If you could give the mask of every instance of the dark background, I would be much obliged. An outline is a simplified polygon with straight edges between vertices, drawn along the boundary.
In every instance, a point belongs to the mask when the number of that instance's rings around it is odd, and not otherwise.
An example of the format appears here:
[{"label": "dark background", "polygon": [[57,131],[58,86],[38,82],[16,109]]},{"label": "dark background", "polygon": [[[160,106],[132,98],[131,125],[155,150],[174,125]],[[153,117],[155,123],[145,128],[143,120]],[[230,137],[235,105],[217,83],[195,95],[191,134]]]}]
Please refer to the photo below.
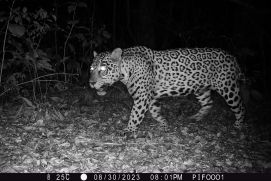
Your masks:
[{"label": "dark background", "polygon": [[[144,45],[153,49],[164,49],[188,47],[212,47],[221,48],[226,50],[237,56],[242,69],[249,81],[249,86],[257,91],[265,97],[269,99],[269,93],[268,84],[270,81],[270,56],[267,55],[270,51],[270,22],[268,18],[271,13],[270,0],[259,1],[245,0],[162,0],[76,0],[72,1],[56,0],[33,1],[25,0],[16,0],[13,7],[27,7],[29,12],[34,12],[41,8],[45,10],[51,15],[56,16],[56,21],[49,23],[50,29],[43,35],[39,48],[46,52],[52,64],[56,65],[56,70],[63,70],[60,61],[65,57],[69,57],[67,63],[79,62],[81,70],[80,75],[88,71],[88,67],[92,60],[92,50],[100,51],[109,50],[118,47],[125,48],[140,45]],[[1,18],[8,17],[11,1],[0,0]],[[1,40],[3,39],[5,21],[2,21]],[[71,23],[72,19],[78,21],[71,32]],[[65,40],[68,40],[65,54],[63,55]],[[76,11],[69,11],[70,7],[76,5]],[[72,69],[67,68],[67,71],[73,72]],[[82,42],[86,42],[83,48],[82,47]],[[5,74],[6,78],[10,75]],[[25,36],[20,39],[26,39]],[[84,61],[84,65],[80,64]],[[70,37],[67,38],[70,32]]]},{"label": "dark background", "polygon": [[131,1],[97,1],[95,15],[97,21],[105,23],[112,34],[112,47],[126,47],[138,45],[144,45],[154,49],[165,49],[183,47],[218,47],[229,51],[237,56],[243,70],[250,79],[255,79],[252,86],[258,89],[266,95],[268,94],[267,87],[267,82],[270,82],[270,76],[268,72],[270,68],[269,59],[267,55],[270,50],[270,25],[268,17],[270,16],[270,1],[218,0],[208,0],[204,1],[198,0],[171,0],[167,1],[147,0]]}]

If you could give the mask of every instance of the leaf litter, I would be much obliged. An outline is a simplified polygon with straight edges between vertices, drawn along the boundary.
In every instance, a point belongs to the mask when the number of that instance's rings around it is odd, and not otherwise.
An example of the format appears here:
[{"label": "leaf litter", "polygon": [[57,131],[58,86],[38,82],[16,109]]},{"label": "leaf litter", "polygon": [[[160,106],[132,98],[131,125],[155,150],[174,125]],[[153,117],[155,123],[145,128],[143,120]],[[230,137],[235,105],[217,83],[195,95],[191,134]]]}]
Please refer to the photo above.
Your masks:
[{"label": "leaf litter", "polygon": [[253,127],[252,123],[248,123],[247,127],[240,131],[234,129],[232,125],[234,118],[230,117],[231,111],[224,105],[218,105],[201,121],[196,122],[187,118],[198,109],[198,105],[189,98],[163,100],[163,113],[168,120],[169,130],[165,132],[160,129],[158,123],[148,115],[140,125],[137,138],[127,139],[117,133],[126,127],[129,116],[129,109],[124,108],[124,105],[131,105],[130,100],[118,98],[111,99],[107,97],[103,99],[98,99],[92,96],[87,105],[82,103],[81,97],[68,95],[69,96],[53,96],[42,103],[34,103],[25,97],[20,104],[1,106],[0,123],[0,172],[20,173],[29,172],[132,172],[238,172],[271,172],[271,143],[268,137],[263,138]]}]

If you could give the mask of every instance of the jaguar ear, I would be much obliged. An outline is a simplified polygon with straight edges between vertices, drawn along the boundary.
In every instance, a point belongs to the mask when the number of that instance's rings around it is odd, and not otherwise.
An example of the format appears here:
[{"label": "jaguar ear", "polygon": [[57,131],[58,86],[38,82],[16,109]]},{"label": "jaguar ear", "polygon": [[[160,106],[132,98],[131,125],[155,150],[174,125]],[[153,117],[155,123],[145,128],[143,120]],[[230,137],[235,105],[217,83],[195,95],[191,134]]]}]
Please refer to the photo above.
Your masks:
[{"label": "jaguar ear", "polygon": [[93,57],[96,57],[97,56],[97,52],[95,51],[93,51]]},{"label": "jaguar ear", "polygon": [[111,58],[116,61],[119,61],[121,59],[122,49],[120,48],[116,48],[116,50],[115,48],[111,54]]}]

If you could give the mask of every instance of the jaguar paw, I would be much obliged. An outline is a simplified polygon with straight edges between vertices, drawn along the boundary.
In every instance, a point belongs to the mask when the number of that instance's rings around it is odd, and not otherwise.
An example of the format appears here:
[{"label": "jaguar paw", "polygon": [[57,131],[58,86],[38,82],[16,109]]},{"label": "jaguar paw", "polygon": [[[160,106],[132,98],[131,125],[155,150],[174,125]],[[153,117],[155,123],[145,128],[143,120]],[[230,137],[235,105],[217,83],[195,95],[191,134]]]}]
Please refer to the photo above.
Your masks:
[{"label": "jaguar paw", "polygon": [[118,135],[120,135],[120,136],[125,138],[126,139],[137,138],[137,131],[132,131],[127,128],[126,128],[123,130],[119,131]]},{"label": "jaguar paw", "polygon": [[233,126],[237,129],[241,130],[240,129],[244,126],[243,125],[241,122],[237,121],[236,121]]},{"label": "jaguar paw", "polygon": [[163,131],[167,132],[169,129],[168,125],[165,123],[164,123],[160,125],[160,127]]}]

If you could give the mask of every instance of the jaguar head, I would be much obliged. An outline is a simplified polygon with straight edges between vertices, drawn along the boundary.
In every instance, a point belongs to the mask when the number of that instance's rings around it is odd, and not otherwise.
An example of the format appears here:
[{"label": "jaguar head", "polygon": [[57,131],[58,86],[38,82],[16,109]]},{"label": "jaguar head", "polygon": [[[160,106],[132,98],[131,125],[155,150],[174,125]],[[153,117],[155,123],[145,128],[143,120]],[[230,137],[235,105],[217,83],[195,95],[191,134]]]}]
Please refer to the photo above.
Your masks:
[{"label": "jaguar head", "polygon": [[97,90],[97,94],[100,95],[105,95],[106,93],[106,88],[119,80],[120,76],[120,72],[121,58],[122,51],[120,48],[116,48],[111,52],[105,52],[98,54],[94,51],[94,57],[93,62],[90,68],[90,77],[89,81],[90,87],[94,88]]}]

